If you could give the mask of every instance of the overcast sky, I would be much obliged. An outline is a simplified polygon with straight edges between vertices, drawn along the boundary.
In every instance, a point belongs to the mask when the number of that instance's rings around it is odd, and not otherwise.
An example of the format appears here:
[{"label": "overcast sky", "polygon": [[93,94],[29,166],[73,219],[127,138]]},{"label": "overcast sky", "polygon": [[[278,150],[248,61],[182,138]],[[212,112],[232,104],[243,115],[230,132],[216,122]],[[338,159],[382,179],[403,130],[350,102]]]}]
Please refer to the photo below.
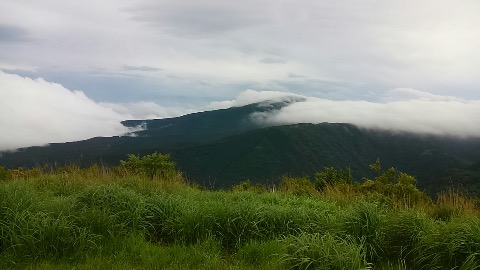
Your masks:
[{"label": "overcast sky", "polygon": [[[435,116],[428,119],[432,123],[442,120],[437,111],[445,108],[441,116],[454,109],[475,113],[471,106],[480,100],[480,0],[407,0],[403,1],[383,0],[330,0],[245,0],[239,1],[217,0],[102,0],[65,1],[61,0],[1,0],[0,5],[0,78],[0,126],[7,126],[13,131],[0,137],[4,145],[21,146],[57,141],[75,140],[97,135],[117,134],[124,131],[117,124],[119,119],[166,117],[232,105],[237,97],[259,97],[262,91],[289,92],[314,100],[332,101],[332,106],[343,109],[340,115],[355,113],[352,108],[371,111],[373,115],[386,112],[384,105],[406,100],[404,95],[409,95],[408,118],[414,119],[417,111]],[[355,121],[348,117],[330,117],[319,112],[295,121]],[[48,115],[56,125],[31,130],[32,116]],[[22,143],[15,134],[40,134],[45,129],[50,129],[41,141]],[[419,100],[440,101],[461,106],[446,106],[427,112]],[[66,131],[74,121],[82,124],[81,128],[91,131],[79,136],[73,127],[71,133]],[[383,126],[374,116],[363,120],[372,125]],[[466,120],[471,125],[480,125],[478,114]],[[401,109],[389,113],[397,118],[403,115]],[[348,102],[367,104],[368,108],[352,105]],[[424,122],[412,124],[409,129],[418,125],[425,126]],[[80,114],[83,109],[94,113]],[[6,108],[19,108],[5,112]],[[71,105],[55,106],[59,103]]]}]

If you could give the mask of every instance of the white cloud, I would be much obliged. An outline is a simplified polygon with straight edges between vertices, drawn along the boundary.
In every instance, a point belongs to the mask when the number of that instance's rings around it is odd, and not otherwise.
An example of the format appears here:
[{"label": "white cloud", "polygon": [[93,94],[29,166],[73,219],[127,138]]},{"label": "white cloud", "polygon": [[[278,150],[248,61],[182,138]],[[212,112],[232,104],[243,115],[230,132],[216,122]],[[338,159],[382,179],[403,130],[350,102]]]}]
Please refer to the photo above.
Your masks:
[{"label": "white cloud", "polygon": [[72,91],[59,84],[48,82],[41,78],[33,79],[6,73],[0,70],[0,125],[2,129],[0,136],[0,151],[51,143],[82,140],[98,136],[109,136],[122,135],[130,131],[119,122],[124,120],[137,119],[153,119],[175,117],[197,111],[191,108],[175,107],[163,107],[153,102],[145,101],[122,103],[96,102],[89,98],[81,91]]},{"label": "white cloud", "polygon": [[154,119],[175,117],[189,113],[197,112],[195,110],[186,108],[176,107],[167,107],[161,106],[153,102],[145,101],[138,101],[140,102],[120,103],[99,103],[103,106],[111,109],[117,113],[128,117],[128,119]]},{"label": "white cloud", "polygon": [[128,119],[134,119],[157,118],[171,116],[181,112],[181,109],[169,109],[150,102],[140,102],[127,104],[97,103],[90,99],[82,91],[71,91],[58,84],[48,82],[40,78],[35,80],[7,73],[0,71],[0,124],[2,131],[0,135],[0,151],[50,143],[81,140],[97,136],[111,136],[124,134],[129,131],[119,122]]},{"label": "white cloud", "polygon": [[249,89],[242,92],[233,100],[228,100],[212,102],[206,107],[209,109],[223,109],[231,107],[239,107],[255,103],[266,101],[278,102],[281,101],[290,101],[292,98],[296,100],[299,99],[303,99],[304,97],[300,95],[286,92],[276,91],[257,91]]},{"label": "white cloud", "polygon": [[[294,102],[277,111],[252,116],[259,121],[266,121],[271,124],[316,123],[328,122],[341,123],[351,123],[363,128],[388,130],[396,132],[408,132],[424,134],[443,135],[459,137],[480,137],[480,100],[464,100],[454,97],[437,95],[413,89],[394,89],[386,93],[383,102],[372,102],[360,100],[331,100],[312,97],[305,97],[304,101]],[[299,95],[282,92],[261,92],[249,90],[239,95],[238,100],[232,101],[231,104],[244,104],[264,101],[266,98],[285,97],[292,96],[297,97]]]},{"label": "white cloud", "polygon": [[409,88],[395,88],[397,89],[392,89],[386,92],[382,98],[383,101],[400,101],[413,100],[436,101],[465,101],[457,97],[451,96],[440,95]]},{"label": "white cloud", "polygon": [[258,102],[267,101],[279,101],[288,98],[295,97],[299,98],[303,98],[303,96],[296,94],[286,92],[274,91],[257,91],[249,89],[239,94],[234,101],[233,106],[237,106],[237,107],[246,105]]},{"label": "white cloud", "polygon": [[[145,119],[173,117],[197,111],[193,109],[178,107],[165,107],[149,101],[122,103],[94,102],[81,91],[72,91],[59,84],[48,82],[40,78],[35,80],[0,71],[0,125],[2,129],[0,136],[0,151],[50,143],[81,140],[97,136],[111,136],[124,134],[129,131],[119,122],[129,119]],[[306,122],[312,123],[333,122],[351,123],[364,128],[381,129],[402,132],[409,132],[466,137],[480,137],[480,100],[468,100],[447,95],[440,95],[408,88],[391,89],[377,102],[361,100],[334,100],[311,97],[286,92],[245,90],[234,99],[210,103],[205,109],[218,109],[244,105],[266,101],[288,101],[287,105],[279,110],[253,117],[259,121],[266,121],[272,124],[286,124]]]},{"label": "white cloud", "polygon": [[235,102],[234,100],[227,100],[223,101],[216,101],[212,102],[208,105],[207,106],[208,109],[213,110],[224,109],[229,108],[234,106]]}]

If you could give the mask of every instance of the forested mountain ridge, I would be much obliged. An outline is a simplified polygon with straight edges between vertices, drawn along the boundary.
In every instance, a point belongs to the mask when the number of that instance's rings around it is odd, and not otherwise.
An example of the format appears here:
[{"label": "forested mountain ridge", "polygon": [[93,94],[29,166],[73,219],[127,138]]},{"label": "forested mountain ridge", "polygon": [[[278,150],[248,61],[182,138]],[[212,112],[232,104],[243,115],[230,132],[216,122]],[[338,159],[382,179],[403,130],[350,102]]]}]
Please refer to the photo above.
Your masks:
[{"label": "forested mountain ridge", "polygon": [[[187,177],[194,179],[209,179],[205,184],[217,187],[225,187],[248,179],[254,182],[275,183],[282,175],[297,176],[310,176],[326,167],[333,167],[351,170],[356,180],[372,174],[369,165],[377,159],[381,160],[384,168],[393,167],[417,176],[419,187],[433,192],[450,184],[456,184],[449,180],[452,175],[461,173],[463,177],[457,181],[471,185],[476,183],[478,169],[472,161],[480,159],[479,151],[480,144],[476,139],[469,142],[439,137],[392,133],[385,131],[359,129],[355,125],[338,123],[323,123],[321,124],[300,124],[270,127],[251,131],[238,135],[228,137],[212,143],[176,149],[173,153],[174,158],[180,157],[177,161],[180,167],[187,173]],[[460,149],[465,144],[469,144],[470,148],[467,152]]]},{"label": "forested mountain ridge", "polygon": [[128,154],[146,155],[155,152],[169,153],[180,171],[184,172],[188,180],[213,188],[226,188],[248,179],[255,183],[275,184],[282,175],[297,176],[310,176],[326,167],[333,167],[351,170],[356,180],[361,181],[361,177],[371,174],[368,165],[379,158],[385,168],[392,166],[418,177],[418,186],[428,192],[434,192],[447,186],[459,184],[474,192],[480,191],[480,139],[460,139],[376,130],[365,130],[350,124],[337,123],[301,124],[273,126],[255,119],[253,115],[274,111],[295,100],[285,100],[278,102],[260,103],[220,110],[191,114],[175,118],[152,120],[133,120],[122,123],[127,127],[146,126],[146,129],[135,132],[127,136],[88,139],[84,141],[54,144],[44,147],[31,147],[12,152],[4,152],[0,158],[0,165],[10,168],[21,166],[29,167],[47,164],[54,166],[71,165],[88,166],[95,163],[107,165],[115,165]]}]

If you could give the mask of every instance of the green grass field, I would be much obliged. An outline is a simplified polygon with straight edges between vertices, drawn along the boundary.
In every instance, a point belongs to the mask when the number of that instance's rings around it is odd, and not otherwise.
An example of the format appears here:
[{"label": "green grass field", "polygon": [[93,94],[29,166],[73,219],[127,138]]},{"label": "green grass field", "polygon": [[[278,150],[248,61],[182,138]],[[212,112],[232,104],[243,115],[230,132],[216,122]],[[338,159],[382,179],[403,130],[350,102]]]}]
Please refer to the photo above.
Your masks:
[{"label": "green grass field", "polygon": [[330,186],[319,192],[312,187],[279,188],[275,191],[252,188],[238,188],[233,191],[211,191],[188,185],[179,174],[151,178],[130,173],[121,175],[97,168],[63,172],[21,174],[0,182],[0,269],[259,269],[480,269],[480,211],[473,200],[452,192],[444,193],[434,200],[420,200],[410,203],[400,198],[392,199],[380,194],[360,192],[348,185]]}]

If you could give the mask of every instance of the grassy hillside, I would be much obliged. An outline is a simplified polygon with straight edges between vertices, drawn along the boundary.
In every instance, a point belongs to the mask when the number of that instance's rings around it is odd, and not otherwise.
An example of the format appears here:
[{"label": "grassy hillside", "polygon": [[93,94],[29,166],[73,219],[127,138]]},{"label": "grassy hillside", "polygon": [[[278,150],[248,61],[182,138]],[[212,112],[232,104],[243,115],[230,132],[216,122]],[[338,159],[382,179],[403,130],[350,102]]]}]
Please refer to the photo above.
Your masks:
[{"label": "grassy hillside", "polygon": [[176,173],[151,178],[123,170],[94,167],[83,169],[71,167],[49,173],[34,170],[14,173],[0,183],[0,269],[474,269],[480,267],[480,211],[475,201],[452,192],[443,193],[434,201],[425,197],[414,199],[403,196],[389,197],[375,189],[363,189],[353,184],[341,183],[318,190],[301,179],[287,178],[274,190],[252,185],[238,186],[231,191],[209,191],[196,188],[186,183],[180,174]]}]

